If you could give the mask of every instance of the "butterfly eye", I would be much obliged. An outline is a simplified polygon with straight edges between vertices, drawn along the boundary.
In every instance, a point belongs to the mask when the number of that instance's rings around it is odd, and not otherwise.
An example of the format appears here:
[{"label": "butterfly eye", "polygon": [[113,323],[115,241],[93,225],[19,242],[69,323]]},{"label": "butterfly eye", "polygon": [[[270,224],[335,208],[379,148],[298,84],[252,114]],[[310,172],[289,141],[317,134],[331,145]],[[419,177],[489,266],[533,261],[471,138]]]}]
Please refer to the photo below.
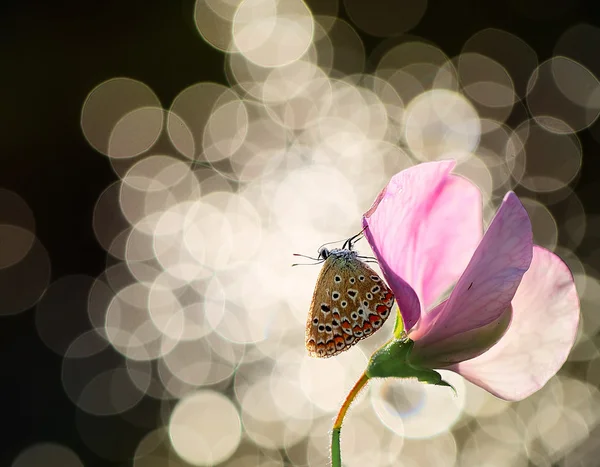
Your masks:
[{"label": "butterfly eye", "polygon": [[319,259],[325,260],[329,257],[330,253],[330,251],[326,248],[322,248],[319,252],[319,256],[318,254]]}]

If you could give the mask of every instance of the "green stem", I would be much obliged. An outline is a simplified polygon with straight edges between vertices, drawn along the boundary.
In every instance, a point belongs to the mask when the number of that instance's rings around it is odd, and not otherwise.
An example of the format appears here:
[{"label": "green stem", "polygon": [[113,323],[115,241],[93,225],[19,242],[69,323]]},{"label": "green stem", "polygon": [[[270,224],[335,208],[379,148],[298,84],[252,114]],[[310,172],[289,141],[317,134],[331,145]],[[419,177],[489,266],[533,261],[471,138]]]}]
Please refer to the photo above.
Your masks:
[{"label": "green stem", "polygon": [[332,434],[331,457],[332,467],[342,467],[341,461],[341,457],[340,438],[341,427],[337,428],[334,428]]},{"label": "green stem", "polygon": [[362,389],[367,383],[369,378],[366,373],[363,373],[346,398],[338,414],[333,427],[331,447],[332,467],[342,467],[341,458],[340,437],[343,420],[351,404]]}]

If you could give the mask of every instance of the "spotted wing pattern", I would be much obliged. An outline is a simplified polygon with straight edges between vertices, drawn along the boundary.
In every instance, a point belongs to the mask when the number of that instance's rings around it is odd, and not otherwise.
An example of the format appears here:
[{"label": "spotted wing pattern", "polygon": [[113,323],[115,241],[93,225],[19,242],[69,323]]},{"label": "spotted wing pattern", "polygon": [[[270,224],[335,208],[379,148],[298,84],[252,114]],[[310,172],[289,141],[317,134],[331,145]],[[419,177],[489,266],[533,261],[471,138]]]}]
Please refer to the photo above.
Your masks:
[{"label": "spotted wing pattern", "polygon": [[349,250],[333,250],[323,265],[317,281],[306,325],[306,347],[310,356],[317,357],[330,357],[340,353],[372,334],[381,327],[390,314],[394,301],[394,295],[381,278],[364,262],[357,258],[356,252]]}]

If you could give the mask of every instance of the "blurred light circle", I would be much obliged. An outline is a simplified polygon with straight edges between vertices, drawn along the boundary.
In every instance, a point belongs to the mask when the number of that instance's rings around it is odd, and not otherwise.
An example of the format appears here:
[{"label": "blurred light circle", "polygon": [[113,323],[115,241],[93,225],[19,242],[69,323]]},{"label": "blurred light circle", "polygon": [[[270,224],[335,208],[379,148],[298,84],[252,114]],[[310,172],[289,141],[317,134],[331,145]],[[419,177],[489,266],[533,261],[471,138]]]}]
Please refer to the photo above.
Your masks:
[{"label": "blurred light circle", "polygon": [[558,229],[556,221],[548,208],[538,201],[529,198],[519,197],[528,213],[532,226],[534,243],[552,251],[554,250],[558,242]]},{"label": "blurred light circle", "polygon": [[386,466],[393,467],[400,465],[403,467],[436,467],[440,466],[449,467],[456,465],[458,453],[457,442],[452,432],[438,434],[432,437],[424,439],[414,439],[406,438],[400,445],[401,449],[396,448],[397,438],[393,438],[390,442],[390,450],[388,453]]},{"label": "blurred light circle", "polygon": [[[174,238],[170,241],[182,241],[181,250],[182,259],[188,261],[185,256],[189,256],[189,260],[205,266],[213,270],[225,269],[236,259],[232,255],[234,233],[231,224],[223,211],[203,199],[198,202],[189,205],[189,209],[183,211],[183,216],[177,219],[181,238]],[[174,216],[167,212],[163,217],[160,228],[169,229],[175,220]],[[158,240],[163,242],[170,238],[163,234],[162,238],[156,237],[155,247],[158,252]],[[171,245],[165,243],[160,249],[169,254]],[[159,256],[164,268],[168,264]],[[168,261],[177,261],[177,257],[174,257]],[[177,250],[172,251],[178,251],[180,247],[176,246]]]},{"label": "blurred light circle", "polygon": [[239,100],[231,100],[218,107],[213,109],[204,129],[203,140],[204,157],[211,162],[215,162],[232,156],[240,147],[243,143],[248,131],[249,119],[248,112],[243,101]]},{"label": "blurred light circle", "polygon": [[166,127],[170,140],[179,152],[192,160],[199,159],[201,155],[204,130],[207,122],[212,114],[214,108],[221,106],[230,101],[236,101],[240,99],[233,90],[220,84],[209,82],[201,82],[190,86],[183,90],[174,98],[168,113]]},{"label": "blurred light circle", "polygon": [[448,58],[442,50],[434,45],[414,38],[407,37],[407,39],[387,50],[380,60],[377,66],[378,70],[391,70],[403,68],[412,64],[424,63],[434,65],[438,67],[447,62]]},{"label": "blurred light circle", "polygon": [[313,81],[327,83],[329,79],[323,70],[314,64],[303,59],[296,61],[284,66],[270,69],[263,82],[261,101],[268,105],[278,103],[283,103],[295,97],[300,94],[308,94],[306,98],[312,97],[304,90],[309,87]]},{"label": "blurred light circle", "polygon": [[400,380],[392,379],[381,381],[376,381],[371,392],[371,403],[380,420],[393,431],[402,430],[405,438],[429,438],[451,429],[461,415],[465,402],[463,387],[464,383],[460,377],[452,373],[444,371],[442,377],[457,388],[458,398],[447,388],[417,384],[411,384]]},{"label": "blurred light circle", "polygon": [[[569,133],[579,131],[592,125],[600,113],[600,82],[589,70],[579,63],[566,57],[554,57],[539,65],[532,75],[528,84],[527,103],[532,116],[538,123],[549,131],[559,133]],[[556,125],[555,120],[563,122],[567,125]]]},{"label": "blurred light circle", "polygon": [[174,450],[186,461],[193,465],[205,466],[214,465],[227,460],[236,451],[241,439],[241,424],[239,415],[231,400],[219,393],[207,390],[194,393],[181,400],[175,407],[169,421],[169,434]]},{"label": "blurred light circle", "polygon": [[505,121],[511,113],[516,97],[512,80],[506,69],[502,65],[488,57],[477,53],[464,53],[458,57],[457,71],[464,92],[472,101],[482,117],[487,117],[499,121]]},{"label": "blurred light circle", "polygon": [[[295,445],[308,434],[312,426],[313,410],[308,398],[302,392],[300,388],[295,388],[278,375],[274,375],[270,377],[263,377],[249,384],[242,393],[238,396],[242,412],[242,419],[245,431],[256,444],[267,449],[276,449]],[[285,394],[288,390],[290,395],[290,401],[286,400]]]},{"label": "blurred light circle", "polygon": [[127,172],[123,178],[123,183],[137,190],[144,192],[151,192],[160,191],[174,187],[180,184],[191,172],[188,164],[171,156],[161,155],[152,155],[140,160],[133,165]]},{"label": "blurred light circle", "polygon": [[183,305],[173,289],[169,283],[169,277],[164,273],[159,275],[151,287],[149,292],[147,305],[150,317],[155,327],[167,336],[173,339],[191,339],[199,337],[206,333],[202,328],[202,325],[197,326],[195,322],[197,318],[201,319],[201,315],[198,314],[200,307],[193,296],[189,298],[189,308],[184,305],[188,305],[186,297],[181,297],[187,302]]},{"label": "blurred light circle", "polygon": [[515,93],[520,97],[524,97],[527,92],[527,83],[530,77],[537,65],[537,55],[533,48],[520,38],[507,31],[493,28],[487,28],[477,32],[466,41],[462,49],[462,53],[471,53],[486,57],[501,65],[506,71],[514,84]]},{"label": "blurred light circle", "polygon": [[122,210],[118,208],[121,186],[121,182],[114,182],[104,189],[98,198],[94,207],[92,221],[92,225],[94,232],[96,238],[101,247],[108,251],[115,240],[121,234],[122,236],[129,226],[128,222],[123,214]]},{"label": "blurred light circle", "polygon": [[[160,109],[161,105],[157,97],[151,89],[143,83],[129,78],[113,78],[98,85],[89,93],[83,105],[81,116],[81,125],[84,135],[91,146],[102,154],[110,155],[109,147],[112,133],[116,125],[125,117],[132,112],[143,108]],[[134,122],[140,123],[139,117],[143,119],[156,111],[150,110],[148,115],[143,111],[126,118],[121,124],[123,129]],[[147,136],[151,134],[156,135],[157,122],[155,117],[150,116],[149,120],[144,120],[146,129],[144,134]],[[161,112],[160,120],[162,123],[162,111]],[[140,149],[140,143],[136,148]]]},{"label": "blurred light circle", "polygon": [[133,456],[133,467],[183,467],[183,462],[178,459],[174,456],[169,448],[169,444],[168,432],[166,428],[161,427],[146,434],[140,441]]},{"label": "blurred light circle", "polygon": [[[148,306],[148,298],[151,288],[150,284],[135,283],[125,287],[117,292],[106,310],[105,323],[105,331],[107,338],[114,348],[128,358],[136,360],[149,360],[154,359],[169,351],[177,340],[168,338],[155,327],[149,315]],[[172,344],[165,346],[165,341]]]},{"label": "blurred light circle", "polygon": [[[230,156],[228,160],[230,169],[226,171],[220,170],[221,174],[237,181],[251,181],[263,177],[275,166],[283,160],[288,143],[288,130],[276,123],[270,118],[256,118],[249,123],[245,138],[240,145]],[[206,150],[207,157],[211,157],[212,149]],[[218,169],[217,164],[212,167]]]},{"label": "blurred light circle", "polygon": [[519,446],[503,443],[488,435],[483,430],[477,430],[474,434],[467,439],[459,454],[459,465],[474,466],[485,465],[491,467],[501,467],[505,466],[518,467],[528,467],[529,463],[528,454],[523,443]]},{"label": "blurred light circle", "polygon": [[[559,419],[554,423],[549,425],[547,429],[543,430],[540,434],[540,440],[545,449],[549,452],[551,458],[558,460],[565,454],[577,446],[582,442],[589,437],[590,433],[587,425],[581,414],[574,410],[564,407],[560,412]],[[553,410],[548,407],[546,411]]]},{"label": "blurred light circle", "polygon": [[427,6],[427,0],[410,1],[380,0],[365,2],[358,0],[344,0],[347,13],[358,28],[371,35],[378,37],[395,36],[403,33],[415,27],[419,22],[425,13]]},{"label": "blurred light circle", "polygon": [[[171,391],[168,383],[175,383],[171,379],[176,379],[185,385],[192,387],[214,385],[226,380],[232,376],[238,367],[244,356],[245,347],[228,341],[215,334],[211,334],[202,339],[190,341],[179,341],[170,352],[166,353],[162,358],[162,362],[165,371],[160,371],[160,375],[167,389]],[[159,365],[160,370],[164,369]]]},{"label": "blurred light circle", "polygon": [[348,22],[343,19],[334,17],[323,17],[319,17],[321,26],[327,30],[327,49],[331,51],[331,56],[332,63],[328,65],[325,70],[330,76],[338,78],[342,76],[364,71],[365,63],[365,47],[361,38],[358,33]]},{"label": "blurred light circle", "polygon": [[360,407],[353,406],[353,410],[349,412],[344,424],[343,433],[341,437],[341,448],[344,458],[344,464],[350,467],[361,467],[367,465],[381,465],[385,454],[383,443],[385,438],[385,430],[371,410],[360,410]]},{"label": "blurred light circle", "polygon": [[13,315],[32,307],[39,301],[45,292],[50,281],[51,271],[50,259],[47,251],[36,237],[33,244],[24,257],[20,261],[0,270],[0,310],[0,315]]},{"label": "blurred light circle", "polygon": [[235,13],[236,4],[240,0],[232,1],[206,0],[196,0],[194,11],[194,19],[197,30],[205,41],[217,49],[226,52],[230,49],[232,40],[231,31],[233,17]]},{"label": "blurred light circle", "polygon": [[[405,70],[400,69],[396,70],[385,70],[377,75],[386,81],[394,90],[398,95],[401,101],[405,103],[409,103],[419,95],[425,91],[425,87],[419,82],[419,80]],[[400,129],[403,130],[404,116],[406,109],[403,109],[403,112],[399,115],[403,118],[397,122],[400,125]]]},{"label": "blurred light circle", "polygon": [[563,201],[565,206],[564,215],[564,219],[559,227],[561,235],[563,232],[567,238],[561,237],[562,244],[568,248],[575,249],[580,246],[584,239],[588,230],[588,226],[587,215],[582,202],[575,192],[571,192],[567,198]]},{"label": "blurred light circle", "polygon": [[[122,357],[111,349],[106,346],[106,341],[103,346],[100,338],[93,331],[80,335],[72,344],[66,352],[62,365],[62,381],[65,392],[74,404],[82,410],[90,414],[102,416],[111,415],[125,412],[135,406],[142,398],[149,383],[148,377],[142,385],[142,371],[136,370],[133,375],[127,368],[122,366]],[[132,379],[131,376],[136,377],[136,385]]]},{"label": "blurred light circle", "polygon": [[492,176],[488,167],[478,156],[457,154],[456,155],[455,159],[460,161],[453,173],[460,175],[474,183],[479,189],[482,195],[483,203],[485,205],[491,200],[494,188]]},{"label": "blurred light circle", "polygon": [[467,392],[465,400],[464,412],[473,417],[477,417],[481,419],[499,414],[509,409],[511,403],[497,398],[481,388],[465,380],[465,388]]},{"label": "blurred light circle", "polygon": [[244,0],[239,6],[234,17],[232,30],[233,38],[237,51],[247,59],[263,67],[274,67],[286,65],[300,58],[306,51],[312,42],[314,27],[311,12],[301,0],[288,0],[276,2],[275,0]]},{"label": "blurred light circle", "polygon": [[[356,187],[334,167],[316,166],[306,169],[301,169],[287,173],[280,180],[276,191],[273,195],[271,209],[274,219],[284,232],[297,232],[299,227],[303,229],[312,228],[323,231],[336,229],[351,231],[356,225],[355,217],[359,214],[355,192]],[[325,190],[327,197],[322,196]]]},{"label": "blurred light circle", "polygon": [[482,131],[481,139],[477,148],[475,154],[486,166],[491,177],[493,190],[502,188],[506,191],[513,188],[517,182],[510,176],[515,164],[514,160],[517,154],[521,150],[522,146],[520,140],[516,146],[512,140],[513,130],[503,123],[487,119],[481,119]]},{"label": "blurred light circle", "polygon": [[7,225],[16,226],[34,233],[36,224],[33,212],[27,203],[21,196],[14,192],[4,188],[0,188],[0,225]]},{"label": "blurred light circle", "polygon": [[12,462],[11,467],[83,467],[84,465],[76,453],[68,447],[53,443],[37,443],[26,448]]},{"label": "blurred light circle", "polygon": [[572,181],[580,170],[582,161],[581,146],[579,139],[574,134],[550,132],[536,120],[528,120],[518,126],[511,140],[516,147],[521,146],[517,153],[513,173],[523,186],[534,192],[547,192],[559,190]]},{"label": "blurred light circle", "polygon": [[486,433],[500,442],[508,444],[512,444],[516,447],[522,444],[526,429],[526,425],[519,415],[511,407],[505,410],[496,415],[481,420],[479,427]]},{"label": "blurred light circle", "polygon": [[341,354],[335,359],[316,359],[305,356],[301,361],[299,372],[302,388],[305,393],[313,402],[315,406],[326,412],[333,412],[339,409],[339,401],[343,399],[353,385],[355,381],[363,370],[366,360],[365,356],[357,347]]},{"label": "blurred light circle", "polygon": [[32,211],[25,201],[17,194],[11,191],[0,188],[0,244],[4,246],[0,251],[0,269],[13,266],[24,258],[33,246],[35,239],[35,219]]},{"label": "blurred light circle", "polygon": [[12,225],[0,224],[0,243],[2,246],[2,250],[0,250],[0,269],[6,268],[15,265],[23,259],[31,249],[35,240],[35,233],[17,226]]},{"label": "blurred light circle", "polygon": [[[597,51],[600,40],[600,28],[595,25],[589,24],[585,22],[580,22],[570,27],[564,31],[556,42],[554,49],[554,56],[572,60],[585,67],[596,77],[600,76],[600,62]],[[574,89],[570,91],[584,96],[593,89]],[[592,133],[597,141],[598,139],[597,125],[597,119],[595,124],[592,128]],[[598,96],[594,96],[595,101]]]},{"label": "blurred light circle", "polygon": [[155,107],[146,107],[135,109],[124,116],[116,123],[111,132],[108,145],[108,155],[114,159],[123,159],[135,157],[150,149],[156,143],[163,129],[164,115],[164,109]]},{"label": "blurred light circle", "polygon": [[448,158],[448,153],[469,153],[475,149],[480,139],[481,129],[480,121],[476,111],[464,97],[457,93],[445,90],[431,90],[420,95],[410,102],[406,110],[405,123],[405,139],[409,149],[415,157],[423,161],[436,160]]}]

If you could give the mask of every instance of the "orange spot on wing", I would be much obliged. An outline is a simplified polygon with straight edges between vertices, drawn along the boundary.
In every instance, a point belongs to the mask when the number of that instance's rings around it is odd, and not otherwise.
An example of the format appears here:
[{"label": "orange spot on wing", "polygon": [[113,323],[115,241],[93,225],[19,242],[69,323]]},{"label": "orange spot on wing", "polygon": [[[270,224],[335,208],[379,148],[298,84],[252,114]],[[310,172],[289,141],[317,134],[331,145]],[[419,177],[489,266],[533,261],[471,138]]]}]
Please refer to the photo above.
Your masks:
[{"label": "orange spot on wing", "polygon": [[380,321],[381,318],[376,315],[370,315],[369,318],[368,317],[370,323],[372,324],[377,321]]}]

